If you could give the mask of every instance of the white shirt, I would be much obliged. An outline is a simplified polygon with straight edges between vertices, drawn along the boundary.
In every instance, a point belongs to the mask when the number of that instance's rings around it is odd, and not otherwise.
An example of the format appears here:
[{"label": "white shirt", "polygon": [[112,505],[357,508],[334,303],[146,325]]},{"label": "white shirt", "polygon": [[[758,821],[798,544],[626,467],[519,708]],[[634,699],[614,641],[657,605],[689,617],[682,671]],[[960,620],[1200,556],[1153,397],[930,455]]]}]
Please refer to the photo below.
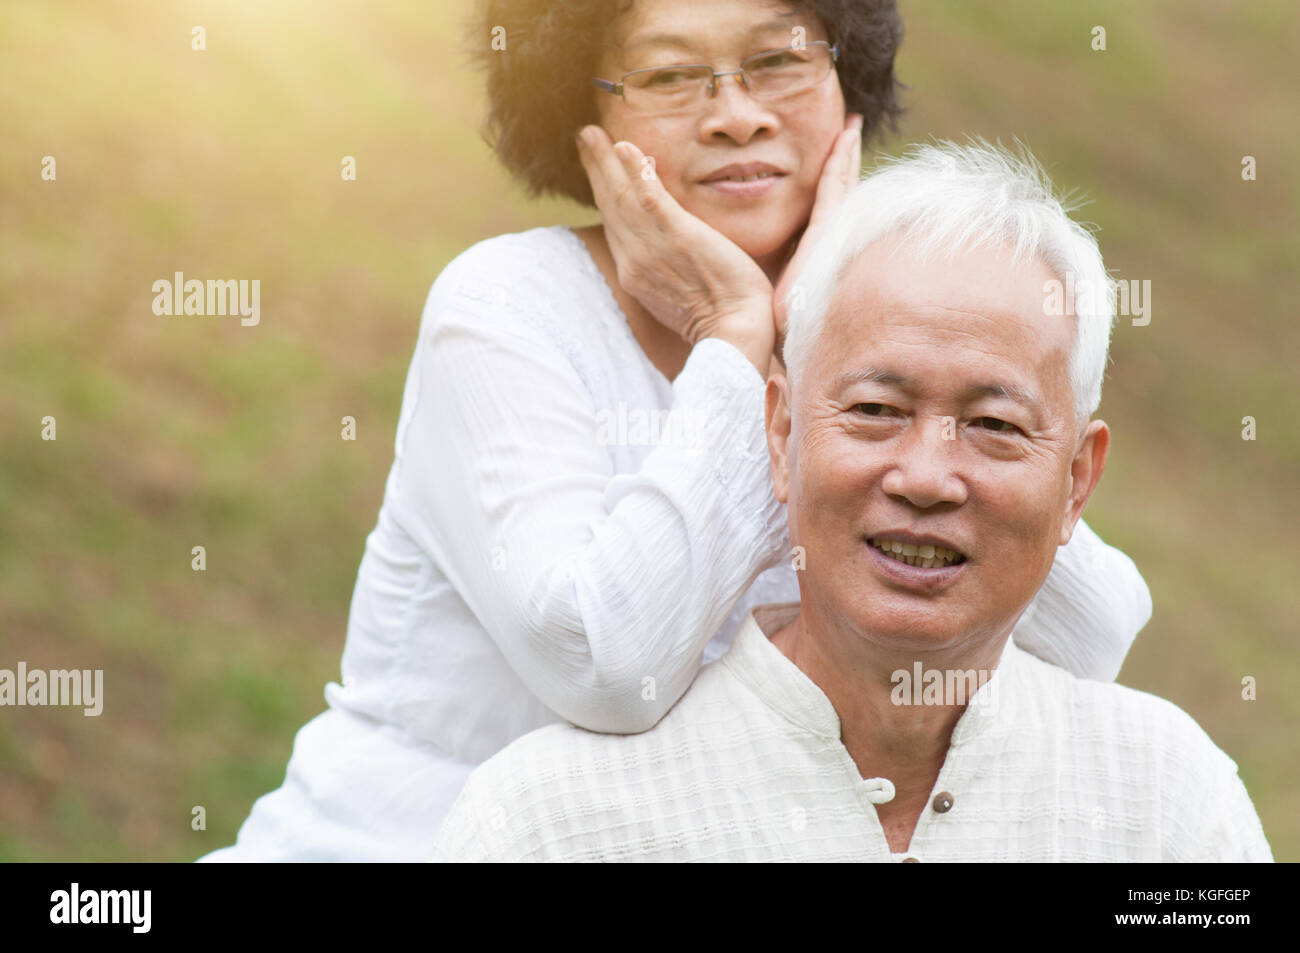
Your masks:
[{"label": "white shirt", "polygon": [[[212,860],[409,860],[426,856],[438,825],[473,768],[530,730],[566,720],[596,731],[646,730],[665,714],[705,663],[723,654],[750,607],[799,599],[782,505],[774,498],[763,424],[764,379],[738,350],[716,338],[699,342],[672,384],[647,359],[580,237],[564,226],[499,236],[475,245],[449,263],[430,290],[406,384],[383,504],[359,569],[342,662],[342,682],[324,690],[329,709],[298,732],[283,787],[259,799],[233,847],[207,856]],[[1024,648],[1086,677],[1113,680],[1136,633],[1151,616],[1150,595],[1132,562],[1081,524],[1014,635]]]},{"label": "white shirt", "polygon": [[891,853],[875,807],[895,796],[889,778],[864,778],[840,740],[840,722],[827,696],[767,638],[798,614],[798,605],[751,614],[723,660],[705,667],[687,694],[652,731],[632,736],[599,735],[570,726],[550,726],[515,742],[475,771],[444,823],[433,851],[434,860],[651,861],[1110,861],[1270,861],[1272,855],[1235,765],[1182,710],[1161,698],[1113,684],[1083,680],[1030,656],[1009,640],[997,669],[972,699],[953,730],[948,754],[905,853]]}]

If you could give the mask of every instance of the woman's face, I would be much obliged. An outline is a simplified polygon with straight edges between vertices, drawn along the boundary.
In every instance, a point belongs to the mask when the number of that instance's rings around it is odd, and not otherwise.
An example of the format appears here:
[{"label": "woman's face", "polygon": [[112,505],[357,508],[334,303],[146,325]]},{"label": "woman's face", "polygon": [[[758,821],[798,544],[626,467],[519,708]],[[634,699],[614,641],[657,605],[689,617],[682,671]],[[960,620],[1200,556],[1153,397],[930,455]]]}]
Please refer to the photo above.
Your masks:
[{"label": "woman's face", "polygon": [[[629,140],[654,160],[655,173],[681,206],[722,233],[761,263],[788,250],[784,247],[808,223],[823,165],[846,121],[845,104],[834,69],[819,85],[776,101],[751,97],[737,75],[719,79],[712,99],[705,89],[691,107],[668,113],[631,112],[621,97],[597,91],[599,122],[614,141]],[[779,3],[757,4],[743,0],[640,0],[614,24],[611,44],[601,53],[597,75],[615,82],[632,70],[681,64],[710,64],[717,72],[738,69],[742,60],[755,53],[791,46],[800,38],[805,42],[829,39],[815,15],[794,13]],[[763,163],[781,173],[748,185],[715,181],[720,169],[739,163]]]}]

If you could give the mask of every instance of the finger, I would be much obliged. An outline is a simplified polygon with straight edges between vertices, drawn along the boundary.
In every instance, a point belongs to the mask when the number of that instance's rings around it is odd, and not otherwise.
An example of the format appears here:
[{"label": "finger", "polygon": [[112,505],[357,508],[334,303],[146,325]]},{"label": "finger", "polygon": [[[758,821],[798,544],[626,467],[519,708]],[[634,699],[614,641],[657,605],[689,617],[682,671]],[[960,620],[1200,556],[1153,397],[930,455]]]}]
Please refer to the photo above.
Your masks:
[{"label": "finger", "polygon": [[852,151],[852,157],[850,165],[850,188],[857,184],[861,177],[862,157],[862,141],[863,117],[859,114],[855,114],[856,121],[855,126],[855,133]]},{"label": "finger", "polygon": [[593,153],[587,137],[591,134],[587,131],[592,127],[588,126],[579,130],[575,137],[579,159],[590,183],[594,200],[599,210],[604,214],[607,207],[607,184],[600,166]]},{"label": "finger", "polygon": [[848,171],[853,158],[855,141],[859,134],[852,129],[846,129],[839,136],[831,153],[828,157],[818,187],[809,222],[809,229],[815,229],[836,210],[855,179]]},{"label": "finger", "polygon": [[847,115],[845,126],[825,163],[810,217],[793,255],[786,267],[776,289],[780,300],[775,301],[774,313],[777,317],[779,334],[784,334],[786,314],[783,300],[788,291],[788,279],[797,274],[819,235],[848,192],[860,180],[862,115],[856,113]]},{"label": "finger", "polygon": [[588,160],[601,184],[598,205],[604,226],[604,234],[611,253],[620,270],[629,258],[629,246],[639,246],[643,240],[645,218],[639,198],[639,184],[629,152],[640,154],[635,146],[625,141],[613,142],[603,128],[593,125],[587,139]]},{"label": "finger", "polygon": [[608,134],[599,125],[586,126],[586,160],[583,165],[588,171],[594,193],[599,193],[598,207],[604,215],[609,213],[630,187],[627,174],[621,160],[616,154]]},{"label": "finger", "polygon": [[644,187],[650,184],[646,180],[641,150],[625,139],[613,143],[602,128],[598,150],[602,152],[601,169],[607,179],[607,192],[611,200],[619,206],[619,213],[627,222],[642,222],[648,204],[653,208],[655,203],[646,203],[646,196],[652,194]]},{"label": "finger", "polygon": [[647,213],[658,216],[672,215],[678,208],[677,202],[659,178],[654,158],[645,154],[631,141],[621,141],[614,144],[614,150],[621,160],[633,186],[633,194],[639,201],[640,208]]},{"label": "finger", "polygon": [[860,165],[860,156],[862,117],[858,114],[849,114],[845,128],[835,146],[840,162],[838,166],[840,183],[846,190],[856,181]]},{"label": "finger", "polygon": [[833,209],[856,182],[860,175],[861,151],[861,117],[853,113],[846,124],[846,128],[837,140],[831,157],[827,159],[826,191],[825,195],[819,194],[823,211],[828,207]]},{"label": "finger", "polygon": [[644,192],[644,183],[658,182],[655,174],[653,160],[643,154],[635,144],[625,139],[614,143],[612,148],[622,167],[633,193]]}]

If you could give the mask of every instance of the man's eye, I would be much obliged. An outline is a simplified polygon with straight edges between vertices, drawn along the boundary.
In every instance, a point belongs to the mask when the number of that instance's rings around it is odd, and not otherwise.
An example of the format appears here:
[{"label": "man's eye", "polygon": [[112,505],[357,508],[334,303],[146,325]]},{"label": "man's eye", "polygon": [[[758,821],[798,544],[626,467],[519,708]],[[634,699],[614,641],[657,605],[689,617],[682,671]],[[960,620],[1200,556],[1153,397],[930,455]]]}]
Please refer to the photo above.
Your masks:
[{"label": "man's eye", "polygon": [[854,406],[856,411],[868,416],[884,416],[891,410],[885,405],[877,403],[862,403]]},{"label": "man's eye", "polygon": [[1015,425],[1001,419],[989,417],[977,418],[976,422],[981,428],[996,432],[1014,432],[1020,430]]}]

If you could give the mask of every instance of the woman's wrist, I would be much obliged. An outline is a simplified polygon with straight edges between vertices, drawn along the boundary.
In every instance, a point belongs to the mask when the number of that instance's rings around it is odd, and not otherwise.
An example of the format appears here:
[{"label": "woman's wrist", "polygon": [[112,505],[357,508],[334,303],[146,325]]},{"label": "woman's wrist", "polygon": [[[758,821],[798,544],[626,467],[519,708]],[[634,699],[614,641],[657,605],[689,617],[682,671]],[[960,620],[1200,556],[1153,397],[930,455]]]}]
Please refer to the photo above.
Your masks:
[{"label": "woman's wrist", "polygon": [[715,338],[726,341],[742,353],[754,366],[763,379],[767,378],[775,347],[775,331],[770,302],[755,303],[752,308],[723,317],[711,323],[697,341],[706,338]]}]

